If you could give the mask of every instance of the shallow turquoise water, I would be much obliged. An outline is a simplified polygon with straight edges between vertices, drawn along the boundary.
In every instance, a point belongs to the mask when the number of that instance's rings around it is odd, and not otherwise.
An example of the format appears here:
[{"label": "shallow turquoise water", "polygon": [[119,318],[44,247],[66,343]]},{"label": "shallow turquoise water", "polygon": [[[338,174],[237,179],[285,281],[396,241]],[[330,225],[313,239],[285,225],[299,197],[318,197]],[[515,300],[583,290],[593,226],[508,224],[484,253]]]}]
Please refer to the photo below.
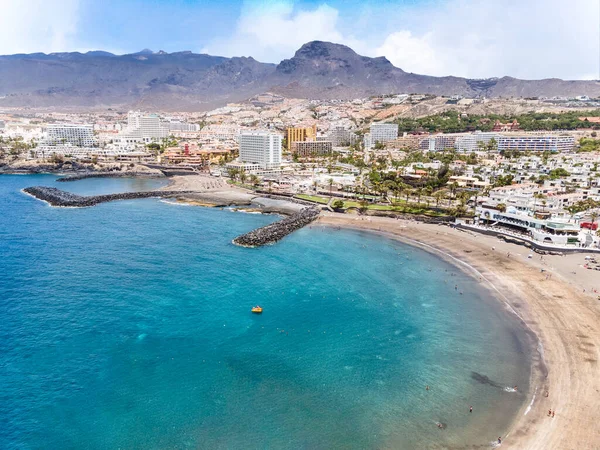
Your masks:
[{"label": "shallow turquoise water", "polygon": [[[157,188],[157,180],[95,179],[56,184],[53,176],[1,176],[0,181],[0,319],[0,448],[79,448],[102,449],[204,448],[208,449],[461,448],[466,445],[485,445],[505,433],[510,418],[526,399],[522,394],[505,392],[504,386],[529,387],[528,347],[522,332],[485,289],[450,265],[428,253],[372,234],[315,227],[302,229],[276,245],[250,250],[230,244],[235,236],[272,221],[277,217],[170,204],[154,199],[115,202],[82,209],[53,208],[19,192],[25,186],[45,184],[85,194]],[[249,314],[255,303],[266,308],[262,317]],[[443,431],[435,427],[438,421],[448,425]]]}]

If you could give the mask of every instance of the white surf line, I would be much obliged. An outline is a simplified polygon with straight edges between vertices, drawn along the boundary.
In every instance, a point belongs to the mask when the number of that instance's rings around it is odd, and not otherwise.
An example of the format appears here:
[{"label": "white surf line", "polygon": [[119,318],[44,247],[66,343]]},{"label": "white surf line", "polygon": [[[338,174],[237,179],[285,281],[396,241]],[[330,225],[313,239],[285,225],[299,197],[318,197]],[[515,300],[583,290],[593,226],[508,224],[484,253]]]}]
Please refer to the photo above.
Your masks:
[{"label": "white surf line", "polygon": [[538,389],[536,385],[532,399],[525,412],[524,415],[525,416],[529,413],[534,403],[536,397],[537,389]]}]

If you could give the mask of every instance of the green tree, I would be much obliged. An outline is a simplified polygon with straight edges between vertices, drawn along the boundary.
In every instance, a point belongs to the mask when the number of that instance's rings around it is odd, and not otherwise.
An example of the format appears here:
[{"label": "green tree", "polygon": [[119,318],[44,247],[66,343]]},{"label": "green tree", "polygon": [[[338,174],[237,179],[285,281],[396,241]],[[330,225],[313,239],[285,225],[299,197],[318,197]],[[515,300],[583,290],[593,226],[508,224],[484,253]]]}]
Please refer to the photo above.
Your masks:
[{"label": "green tree", "polygon": [[332,205],[331,205],[334,210],[339,211],[343,210],[344,206],[344,201],[343,201],[339,199],[333,202]]}]

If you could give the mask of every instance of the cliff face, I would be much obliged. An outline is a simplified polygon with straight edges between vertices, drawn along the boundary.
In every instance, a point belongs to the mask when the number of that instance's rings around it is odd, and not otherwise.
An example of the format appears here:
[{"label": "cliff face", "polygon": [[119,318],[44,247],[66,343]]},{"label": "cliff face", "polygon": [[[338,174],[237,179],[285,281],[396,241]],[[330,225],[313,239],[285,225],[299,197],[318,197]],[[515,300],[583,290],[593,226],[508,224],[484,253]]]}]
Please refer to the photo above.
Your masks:
[{"label": "cliff face", "polygon": [[290,97],[347,99],[378,94],[403,93],[428,93],[440,95],[484,95],[490,97],[574,96],[579,95],[600,96],[600,83],[593,81],[566,81],[555,79],[528,81],[508,77],[483,80],[472,80],[455,77],[434,77],[408,73],[394,66],[384,57],[372,58],[361,56],[346,46],[326,42],[314,41],[303,45],[293,56],[277,65],[258,62],[252,58],[229,58],[184,52],[171,53],[144,51],[134,54],[117,56],[106,52],[38,54],[0,56],[0,106],[101,108],[108,107],[141,107],[167,109],[196,110],[208,109],[270,90]]}]

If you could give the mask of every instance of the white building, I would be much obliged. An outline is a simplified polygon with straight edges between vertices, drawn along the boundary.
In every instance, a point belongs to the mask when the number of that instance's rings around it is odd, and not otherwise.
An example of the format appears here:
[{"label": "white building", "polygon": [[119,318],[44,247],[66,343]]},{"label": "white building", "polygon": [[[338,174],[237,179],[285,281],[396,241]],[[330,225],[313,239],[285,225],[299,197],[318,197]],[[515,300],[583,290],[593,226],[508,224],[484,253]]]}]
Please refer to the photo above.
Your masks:
[{"label": "white building", "polygon": [[575,139],[573,136],[549,135],[523,135],[511,136],[501,135],[498,139],[498,151],[504,151],[508,150],[541,152],[548,151],[557,153],[560,152],[568,152],[573,151],[575,144]]},{"label": "white building", "polygon": [[398,138],[398,124],[377,122],[371,124],[370,129],[371,141],[373,145],[377,142],[384,143]]},{"label": "white building", "polygon": [[457,151],[467,153],[471,153],[475,152],[480,151],[480,143],[487,144],[494,138],[497,142],[499,138],[499,134],[492,132],[485,132],[477,131],[473,133],[466,135],[462,135],[456,138],[455,147]]},{"label": "white building", "polygon": [[121,141],[129,143],[142,142],[146,143],[159,141],[169,136],[169,123],[163,123],[158,115],[154,114],[147,114],[137,111],[130,111],[128,114],[127,128],[118,136]]},{"label": "white building", "polygon": [[62,124],[49,124],[46,128],[46,135],[41,144],[50,146],[61,145],[69,145],[77,147],[94,147],[97,143],[93,131],[93,125]]},{"label": "white building", "polygon": [[196,132],[200,131],[200,125],[196,124],[192,124],[176,120],[172,120],[168,123],[169,127],[169,131],[174,132]]},{"label": "white building", "polygon": [[263,169],[275,169],[281,167],[282,149],[282,136],[277,134],[265,132],[245,132],[240,134],[239,139],[239,161],[246,163],[252,163],[257,164]]}]

